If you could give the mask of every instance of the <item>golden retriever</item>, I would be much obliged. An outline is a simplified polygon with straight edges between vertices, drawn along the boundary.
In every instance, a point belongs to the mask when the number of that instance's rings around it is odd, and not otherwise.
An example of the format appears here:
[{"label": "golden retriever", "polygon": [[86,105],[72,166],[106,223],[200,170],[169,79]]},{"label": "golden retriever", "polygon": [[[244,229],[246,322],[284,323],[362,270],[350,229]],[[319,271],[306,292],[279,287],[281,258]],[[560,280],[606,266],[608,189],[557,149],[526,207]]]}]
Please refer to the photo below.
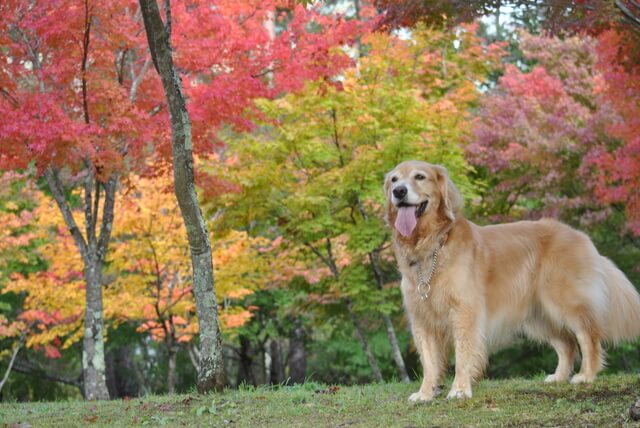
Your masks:
[{"label": "golden retriever", "polygon": [[455,353],[455,377],[447,398],[472,397],[471,382],[483,373],[490,350],[507,342],[516,334],[522,332],[532,339],[550,344],[559,356],[556,371],[546,378],[546,382],[567,381],[571,375],[578,345],[582,356],[580,372],[571,378],[572,383],[592,382],[604,364],[603,340],[614,343],[640,336],[640,295],[621,271],[608,259],[600,255],[587,235],[552,219],[478,227],[461,215],[462,199],[444,167],[417,161],[408,161],[400,164],[386,175],[384,189],[387,200],[386,219],[393,232],[394,249],[402,277],[401,289],[413,336],[423,367],[423,381],[419,390],[408,398],[412,401],[432,401],[446,367],[448,352],[452,347]]}]

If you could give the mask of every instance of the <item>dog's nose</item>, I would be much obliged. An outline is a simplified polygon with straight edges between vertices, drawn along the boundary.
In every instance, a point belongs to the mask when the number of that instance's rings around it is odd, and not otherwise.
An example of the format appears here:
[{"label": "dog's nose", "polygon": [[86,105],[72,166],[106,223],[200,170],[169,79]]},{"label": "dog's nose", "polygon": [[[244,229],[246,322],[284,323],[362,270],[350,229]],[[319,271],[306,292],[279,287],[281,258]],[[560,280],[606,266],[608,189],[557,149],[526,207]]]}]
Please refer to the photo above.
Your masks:
[{"label": "dog's nose", "polygon": [[407,190],[406,186],[399,186],[393,189],[393,195],[398,199],[403,199],[407,194]]}]

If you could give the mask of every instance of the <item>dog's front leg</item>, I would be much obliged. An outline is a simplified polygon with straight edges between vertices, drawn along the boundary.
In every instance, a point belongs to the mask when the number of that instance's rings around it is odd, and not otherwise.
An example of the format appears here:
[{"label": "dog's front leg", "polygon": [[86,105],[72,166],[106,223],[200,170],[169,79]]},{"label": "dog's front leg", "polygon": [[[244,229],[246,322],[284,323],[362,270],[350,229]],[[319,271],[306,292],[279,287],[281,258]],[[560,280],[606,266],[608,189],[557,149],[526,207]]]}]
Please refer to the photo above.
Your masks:
[{"label": "dog's front leg", "polygon": [[469,398],[473,395],[471,386],[474,379],[478,377],[482,372],[486,364],[486,347],[482,331],[479,313],[475,308],[467,308],[455,312],[453,323],[454,333],[455,365],[455,377],[450,391],[446,398]]},{"label": "dog's front leg", "polygon": [[416,347],[420,355],[423,371],[423,381],[418,392],[411,394],[409,400],[413,402],[427,402],[432,400],[437,392],[438,385],[444,371],[445,367],[444,361],[445,357],[444,341],[442,336],[431,330],[418,326],[412,325],[412,330]]}]

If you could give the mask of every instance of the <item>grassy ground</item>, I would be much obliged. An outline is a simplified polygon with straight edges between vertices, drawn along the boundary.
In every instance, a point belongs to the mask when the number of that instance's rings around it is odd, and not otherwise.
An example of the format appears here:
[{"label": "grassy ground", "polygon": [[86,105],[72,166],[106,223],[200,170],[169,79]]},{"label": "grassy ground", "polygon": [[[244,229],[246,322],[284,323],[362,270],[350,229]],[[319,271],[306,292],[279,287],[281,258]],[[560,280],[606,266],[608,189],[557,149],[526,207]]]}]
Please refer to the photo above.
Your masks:
[{"label": "grassy ground", "polygon": [[496,381],[482,381],[475,388],[473,398],[465,401],[447,401],[442,395],[431,404],[415,405],[407,401],[408,396],[417,389],[418,383],[407,385],[398,383],[343,387],[330,387],[313,383],[292,387],[262,388],[247,388],[206,396],[196,394],[147,397],[121,401],[100,402],[0,403],[0,427],[31,427],[170,426],[304,427],[309,428],[322,426],[343,427],[382,426],[386,427],[461,426],[640,426],[629,419],[628,407],[640,397],[640,377],[636,375],[601,376],[593,385],[546,385],[539,379]]}]

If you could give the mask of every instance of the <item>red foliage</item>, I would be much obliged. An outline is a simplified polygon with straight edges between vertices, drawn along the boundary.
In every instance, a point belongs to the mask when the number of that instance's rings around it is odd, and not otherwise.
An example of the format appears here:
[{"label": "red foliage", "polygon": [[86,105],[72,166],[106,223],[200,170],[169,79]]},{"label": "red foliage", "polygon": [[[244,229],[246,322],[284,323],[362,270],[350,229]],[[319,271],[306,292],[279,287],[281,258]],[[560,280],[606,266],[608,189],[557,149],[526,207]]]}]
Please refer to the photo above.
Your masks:
[{"label": "red foliage", "polygon": [[[75,174],[89,160],[101,178],[143,167],[142,162],[149,160],[152,146],[167,160],[170,154],[168,119],[159,80],[154,73],[146,73],[151,65],[137,2],[129,0],[81,3],[65,0],[35,3],[27,0],[7,0],[0,5],[0,60],[4,66],[0,69],[0,114],[4,118],[0,125],[0,169],[23,168],[34,159],[40,173],[50,165],[70,167]],[[210,152],[220,127],[227,123],[243,130],[252,127],[253,100],[260,97],[273,97],[283,92],[300,88],[307,79],[330,78],[352,62],[339,46],[353,41],[366,25],[333,15],[322,15],[318,7],[293,6],[287,13],[275,16],[278,7],[287,6],[290,2],[221,0],[214,7],[203,1],[175,2],[172,7],[172,42],[189,101],[188,105],[193,123],[194,148],[196,152]],[[284,23],[283,31],[276,35],[276,23]],[[86,82],[86,98],[82,87],[84,78]],[[321,27],[323,31],[312,31],[312,26]],[[88,32],[89,44],[83,43]],[[83,73],[84,54],[87,68]]]},{"label": "red foliage", "polygon": [[620,116],[619,120],[609,124],[608,129],[609,133],[621,141],[623,145],[609,152],[600,148],[591,152],[587,161],[589,165],[596,167],[596,195],[605,203],[624,203],[629,227],[634,234],[640,235],[640,154],[640,85],[640,64],[625,62],[625,58],[629,58],[629,46],[621,42],[622,35],[614,31],[609,31],[602,34],[599,38],[597,47],[599,59],[597,66],[603,74],[605,84],[600,88],[601,96],[610,103]]}]

